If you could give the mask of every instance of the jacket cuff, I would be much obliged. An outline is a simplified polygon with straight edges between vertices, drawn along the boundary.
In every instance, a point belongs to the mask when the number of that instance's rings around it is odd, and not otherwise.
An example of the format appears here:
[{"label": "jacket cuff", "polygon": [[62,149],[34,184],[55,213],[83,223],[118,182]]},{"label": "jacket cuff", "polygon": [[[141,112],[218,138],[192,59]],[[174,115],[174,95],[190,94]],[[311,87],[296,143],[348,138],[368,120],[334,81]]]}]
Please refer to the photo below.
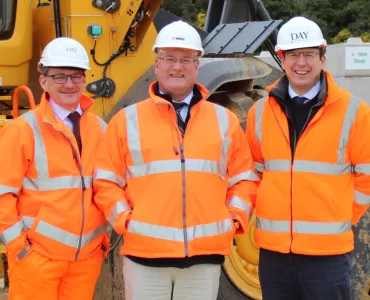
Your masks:
[{"label": "jacket cuff", "polygon": [[127,224],[130,219],[131,219],[132,211],[125,211],[119,216],[118,216],[116,221],[114,225],[114,229],[118,234],[122,234],[124,235],[127,231]]}]

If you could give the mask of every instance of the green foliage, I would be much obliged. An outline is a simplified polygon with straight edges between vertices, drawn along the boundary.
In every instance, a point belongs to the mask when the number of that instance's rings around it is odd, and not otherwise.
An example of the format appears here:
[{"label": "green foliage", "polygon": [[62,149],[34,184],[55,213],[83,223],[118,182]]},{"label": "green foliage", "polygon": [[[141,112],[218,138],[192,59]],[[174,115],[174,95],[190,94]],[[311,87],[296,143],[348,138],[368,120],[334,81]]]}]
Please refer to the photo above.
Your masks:
[{"label": "green foliage", "polygon": [[197,20],[195,25],[199,28],[202,29],[204,28],[205,18],[205,13],[201,12],[200,12],[197,17]]},{"label": "green foliage", "polygon": [[205,13],[207,9],[208,4],[208,0],[164,0],[162,4],[162,8],[183,19],[195,25],[197,24],[198,18],[199,13]]},{"label": "green foliage", "polygon": [[[348,39],[349,38],[354,36],[348,28],[344,28],[346,29],[342,29],[335,37],[331,39],[331,41],[333,44],[340,43],[345,43]],[[361,38],[363,42],[370,42],[370,32],[362,32],[364,33],[360,34],[360,38]]]},{"label": "green foliage", "polygon": [[331,42],[334,44],[339,43],[343,43],[347,41],[348,39],[348,38],[352,37],[352,34],[348,28],[344,28],[346,29],[342,29],[335,37],[331,39]]},{"label": "green foliage", "polygon": [[[369,0],[261,0],[272,18],[286,21],[295,16],[304,16],[318,23],[322,30],[325,38],[328,42],[335,43],[343,42],[352,36],[356,37],[361,36],[364,42],[370,42],[370,9]],[[162,4],[163,8],[203,29],[204,24],[205,14],[207,10],[208,0],[164,0]],[[237,1],[247,1],[245,0],[234,0]]]},{"label": "green foliage", "polygon": [[365,32],[360,35],[360,36],[363,42],[370,42],[370,32]]}]

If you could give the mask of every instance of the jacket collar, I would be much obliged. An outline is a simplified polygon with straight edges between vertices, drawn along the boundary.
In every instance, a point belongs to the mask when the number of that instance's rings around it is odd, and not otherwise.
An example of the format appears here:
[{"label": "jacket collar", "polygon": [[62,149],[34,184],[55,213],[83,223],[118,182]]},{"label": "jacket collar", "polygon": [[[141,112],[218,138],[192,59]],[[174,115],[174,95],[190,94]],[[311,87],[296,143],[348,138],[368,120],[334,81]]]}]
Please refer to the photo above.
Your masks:
[{"label": "jacket collar", "polygon": [[[162,94],[159,92],[159,88],[158,81],[152,82],[149,88],[149,95],[152,100],[157,104],[169,103],[173,104],[171,95],[167,94]],[[193,92],[194,94],[190,104],[190,106],[192,106],[198,103],[198,102],[205,101],[207,96],[208,96],[209,92],[205,87],[198,83],[194,84]]]},{"label": "jacket collar", "polygon": [[[339,87],[336,85],[332,76],[327,70],[323,70],[320,75],[321,86],[318,98],[318,105],[327,105],[340,100],[340,96]],[[283,77],[271,85],[267,87],[267,92],[268,90],[270,96],[274,97],[276,100],[285,104],[289,101],[290,97],[289,98],[288,87],[289,83],[286,74]]]},{"label": "jacket collar", "polygon": [[[58,122],[55,117],[54,112],[49,102],[49,94],[45,92],[41,95],[40,107],[43,117],[43,121],[49,123],[56,123]],[[83,116],[84,116],[86,112],[87,112],[94,101],[89,97],[85,95],[81,95],[80,100],[80,106],[83,112]]]}]

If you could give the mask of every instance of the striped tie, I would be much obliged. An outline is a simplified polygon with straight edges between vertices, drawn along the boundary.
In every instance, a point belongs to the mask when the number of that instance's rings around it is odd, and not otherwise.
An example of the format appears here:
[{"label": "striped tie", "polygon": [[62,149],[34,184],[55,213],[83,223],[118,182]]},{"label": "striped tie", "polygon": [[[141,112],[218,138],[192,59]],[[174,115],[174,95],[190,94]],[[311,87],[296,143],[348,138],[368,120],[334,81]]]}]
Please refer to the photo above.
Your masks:
[{"label": "striped tie", "polygon": [[182,135],[183,136],[184,136],[186,125],[184,121],[181,116],[180,112],[183,107],[187,105],[188,104],[180,102],[182,103],[173,102],[173,105],[175,109],[177,117],[178,126]]}]

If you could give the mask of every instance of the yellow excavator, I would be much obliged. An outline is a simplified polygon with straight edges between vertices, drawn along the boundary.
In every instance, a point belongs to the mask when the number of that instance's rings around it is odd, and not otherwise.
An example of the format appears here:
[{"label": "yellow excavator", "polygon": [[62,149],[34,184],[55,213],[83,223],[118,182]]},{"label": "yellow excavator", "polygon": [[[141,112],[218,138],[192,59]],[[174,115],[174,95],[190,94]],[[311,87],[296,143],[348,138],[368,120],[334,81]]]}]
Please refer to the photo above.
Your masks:
[{"label": "yellow excavator", "polygon": [[[36,106],[41,95],[36,68],[41,53],[46,44],[55,37],[68,36],[81,42],[89,53],[92,68],[87,73],[87,94],[95,99],[92,111],[109,122],[113,115],[123,108],[147,97],[149,84],[155,79],[153,64],[155,57],[151,49],[159,30],[177,17],[160,9],[163,0],[52,0],[0,0],[0,129],[19,115]],[[208,101],[216,102],[231,109],[240,119],[244,126],[247,112],[251,105],[267,94],[263,88],[282,75],[281,70],[272,67],[252,55],[262,45],[269,51],[279,66],[279,60],[272,48],[276,38],[276,29],[282,20],[271,20],[261,1],[257,0],[209,0],[204,30],[197,29],[202,37],[206,56],[201,59],[198,80],[210,90]],[[247,233],[233,241],[231,256],[226,258],[220,282],[218,300],[233,300],[262,299],[258,276],[258,263],[259,253],[254,241],[255,222],[253,217]],[[122,261],[119,256],[118,249],[123,240],[112,230],[111,237],[112,251],[105,260],[94,298],[96,300],[123,299]],[[357,268],[352,280],[353,292],[353,299],[359,299],[360,295],[365,294],[366,276],[369,271],[369,223],[370,217],[368,212],[357,231],[355,268]]]}]

